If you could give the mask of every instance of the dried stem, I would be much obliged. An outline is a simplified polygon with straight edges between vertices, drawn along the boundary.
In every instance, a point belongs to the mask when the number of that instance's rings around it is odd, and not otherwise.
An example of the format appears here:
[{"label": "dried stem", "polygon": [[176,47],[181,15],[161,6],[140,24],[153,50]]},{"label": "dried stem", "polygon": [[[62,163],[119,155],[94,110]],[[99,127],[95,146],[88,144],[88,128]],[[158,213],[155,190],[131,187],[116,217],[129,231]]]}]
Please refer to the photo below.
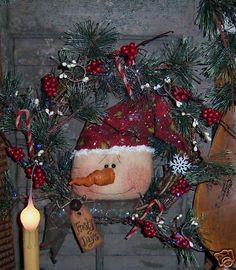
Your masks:
[{"label": "dried stem", "polygon": [[228,44],[227,36],[226,35],[224,31],[224,29],[222,29],[222,25],[223,25],[222,21],[215,13],[213,16],[213,20],[215,23],[218,30],[219,30],[222,43],[223,47],[226,48],[227,48]]},{"label": "dried stem", "polygon": [[12,145],[10,141],[6,138],[5,134],[1,131],[0,132],[0,136],[3,140],[7,146],[11,147]]},{"label": "dried stem", "polygon": [[77,114],[79,110],[77,110],[70,115],[66,117],[57,123],[56,125],[49,129],[49,133],[53,133],[54,132],[59,128],[69,121],[73,118],[74,118],[76,114]]},{"label": "dried stem", "polygon": [[167,37],[169,33],[174,33],[174,31],[169,31],[164,33],[163,33],[156,36],[150,39],[145,40],[138,44],[137,47],[144,46],[151,42],[155,40],[163,37]]},{"label": "dried stem", "polygon": [[161,179],[156,191],[154,193],[159,195],[157,196],[160,196],[164,194],[179,178],[179,175],[174,175],[171,171],[167,171],[162,179]]},{"label": "dried stem", "polygon": [[236,132],[227,124],[222,120],[220,120],[219,124],[224,128],[226,132],[228,132],[235,140],[236,138]]}]

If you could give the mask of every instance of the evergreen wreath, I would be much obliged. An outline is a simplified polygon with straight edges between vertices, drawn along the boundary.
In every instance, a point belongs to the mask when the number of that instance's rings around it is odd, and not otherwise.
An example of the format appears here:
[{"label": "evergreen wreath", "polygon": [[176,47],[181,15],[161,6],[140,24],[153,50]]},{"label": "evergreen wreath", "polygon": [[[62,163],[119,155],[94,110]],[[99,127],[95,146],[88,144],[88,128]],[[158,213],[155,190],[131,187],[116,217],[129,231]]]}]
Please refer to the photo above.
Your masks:
[{"label": "evergreen wreath", "polygon": [[[77,198],[86,203],[86,198],[78,198],[69,185],[73,151],[66,139],[64,125],[73,119],[99,124],[106,115],[109,94],[113,94],[118,100],[135,102],[141,98],[149,99],[153,94],[163,97],[170,106],[176,129],[188,143],[187,153],[181,153],[168,143],[154,137],[150,138],[150,144],[155,150],[155,155],[163,163],[163,172],[156,171],[150,189],[140,200],[133,213],[107,217],[104,212],[95,220],[99,223],[123,223],[133,227],[125,238],[129,238],[139,229],[147,238],[158,238],[165,246],[172,247],[186,263],[194,262],[193,250],[204,251],[203,247],[197,233],[199,222],[194,216],[194,210],[190,209],[183,220],[181,214],[169,221],[163,215],[182,197],[200,183],[208,181],[215,184],[220,175],[235,175],[233,167],[206,161],[201,158],[199,144],[212,141],[211,130],[222,124],[234,136],[236,135],[220,118],[231,105],[235,103],[235,34],[228,34],[224,31],[217,32],[217,28],[227,18],[230,23],[235,25],[235,7],[232,1],[223,1],[212,7],[206,6],[210,1],[201,1],[197,21],[204,34],[213,40],[208,45],[198,48],[192,45],[189,39],[185,38],[165,45],[159,55],[146,53],[145,45],[154,40],[169,35],[170,31],[138,44],[132,42],[115,49],[115,45],[118,39],[118,32],[110,24],[98,23],[89,20],[77,24],[64,35],[65,46],[58,53],[58,58],[53,58],[58,68],[42,77],[42,89],[28,89],[27,92],[21,90],[19,78],[9,72],[2,82],[0,94],[1,118],[0,123],[2,136],[6,142],[8,156],[25,171],[26,177],[33,181],[35,199],[51,199],[46,209],[47,223],[51,230],[53,242],[50,247],[53,261],[61,245],[56,239],[58,234],[65,236],[68,224],[62,211],[69,203],[76,204]],[[25,194],[19,194],[9,173],[5,180],[5,198],[0,205],[1,216],[5,214],[20,200],[25,199]],[[227,78],[223,85],[219,83],[208,93],[208,99],[198,93],[199,79],[195,69],[204,63],[204,75],[214,79]],[[12,132],[21,131],[29,140],[29,122],[32,135],[33,144],[28,142],[28,156],[22,147],[12,145],[8,138]],[[26,126],[20,125],[16,128],[16,121],[23,109],[26,113],[20,116],[26,121]],[[58,217],[58,226],[49,225],[52,213]],[[206,57],[205,63],[201,55]],[[214,13],[219,15],[210,17]],[[207,12],[213,8],[212,13]]]}]

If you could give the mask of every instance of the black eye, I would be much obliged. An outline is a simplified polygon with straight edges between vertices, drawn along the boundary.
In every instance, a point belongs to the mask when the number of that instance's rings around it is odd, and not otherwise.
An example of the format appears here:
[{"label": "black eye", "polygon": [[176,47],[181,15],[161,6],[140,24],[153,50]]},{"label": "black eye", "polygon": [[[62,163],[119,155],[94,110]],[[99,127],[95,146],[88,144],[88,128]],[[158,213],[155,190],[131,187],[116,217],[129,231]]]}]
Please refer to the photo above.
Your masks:
[{"label": "black eye", "polygon": [[114,168],[116,167],[116,164],[112,164],[111,167]]},{"label": "black eye", "polygon": [[104,168],[108,168],[109,166],[110,165],[106,164],[105,163]]}]

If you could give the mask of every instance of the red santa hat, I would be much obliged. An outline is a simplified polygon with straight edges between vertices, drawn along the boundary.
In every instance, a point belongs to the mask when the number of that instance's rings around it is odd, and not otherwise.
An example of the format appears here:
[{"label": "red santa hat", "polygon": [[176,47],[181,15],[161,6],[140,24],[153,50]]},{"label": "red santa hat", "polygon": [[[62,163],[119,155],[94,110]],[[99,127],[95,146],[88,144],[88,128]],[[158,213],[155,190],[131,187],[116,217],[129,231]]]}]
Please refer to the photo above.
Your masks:
[{"label": "red santa hat", "polygon": [[141,96],[138,100],[122,102],[108,109],[107,114],[100,125],[88,123],[85,126],[82,131],[76,146],[76,155],[82,155],[91,153],[102,154],[115,154],[124,151],[143,151],[154,152],[154,149],[148,146],[150,136],[155,136],[174,146],[179,150],[186,150],[186,144],[183,138],[176,132],[174,124],[170,114],[170,107],[164,98],[157,95],[153,95],[150,99]]}]

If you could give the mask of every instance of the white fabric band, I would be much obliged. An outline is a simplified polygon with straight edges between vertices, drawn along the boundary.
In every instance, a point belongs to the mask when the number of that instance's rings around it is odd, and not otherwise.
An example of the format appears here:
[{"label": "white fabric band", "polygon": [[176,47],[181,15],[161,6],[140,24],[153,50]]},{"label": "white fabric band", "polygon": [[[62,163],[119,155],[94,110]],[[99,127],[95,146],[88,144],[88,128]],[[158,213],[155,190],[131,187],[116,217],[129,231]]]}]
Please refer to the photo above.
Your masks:
[{"label": "white fabric band", "polygon": [[111,148],[107,149],[99,149],[101,148],[93,149],[87,149],[75,150],[75,156],[85,155],[92,154],[99,154],[103,155],[114,154],[118,154],[122,152],[145,152],[154,153],[155,150],[152,148],[148,146],[144,145],[140,145],[138,146],[115,146]]}]

